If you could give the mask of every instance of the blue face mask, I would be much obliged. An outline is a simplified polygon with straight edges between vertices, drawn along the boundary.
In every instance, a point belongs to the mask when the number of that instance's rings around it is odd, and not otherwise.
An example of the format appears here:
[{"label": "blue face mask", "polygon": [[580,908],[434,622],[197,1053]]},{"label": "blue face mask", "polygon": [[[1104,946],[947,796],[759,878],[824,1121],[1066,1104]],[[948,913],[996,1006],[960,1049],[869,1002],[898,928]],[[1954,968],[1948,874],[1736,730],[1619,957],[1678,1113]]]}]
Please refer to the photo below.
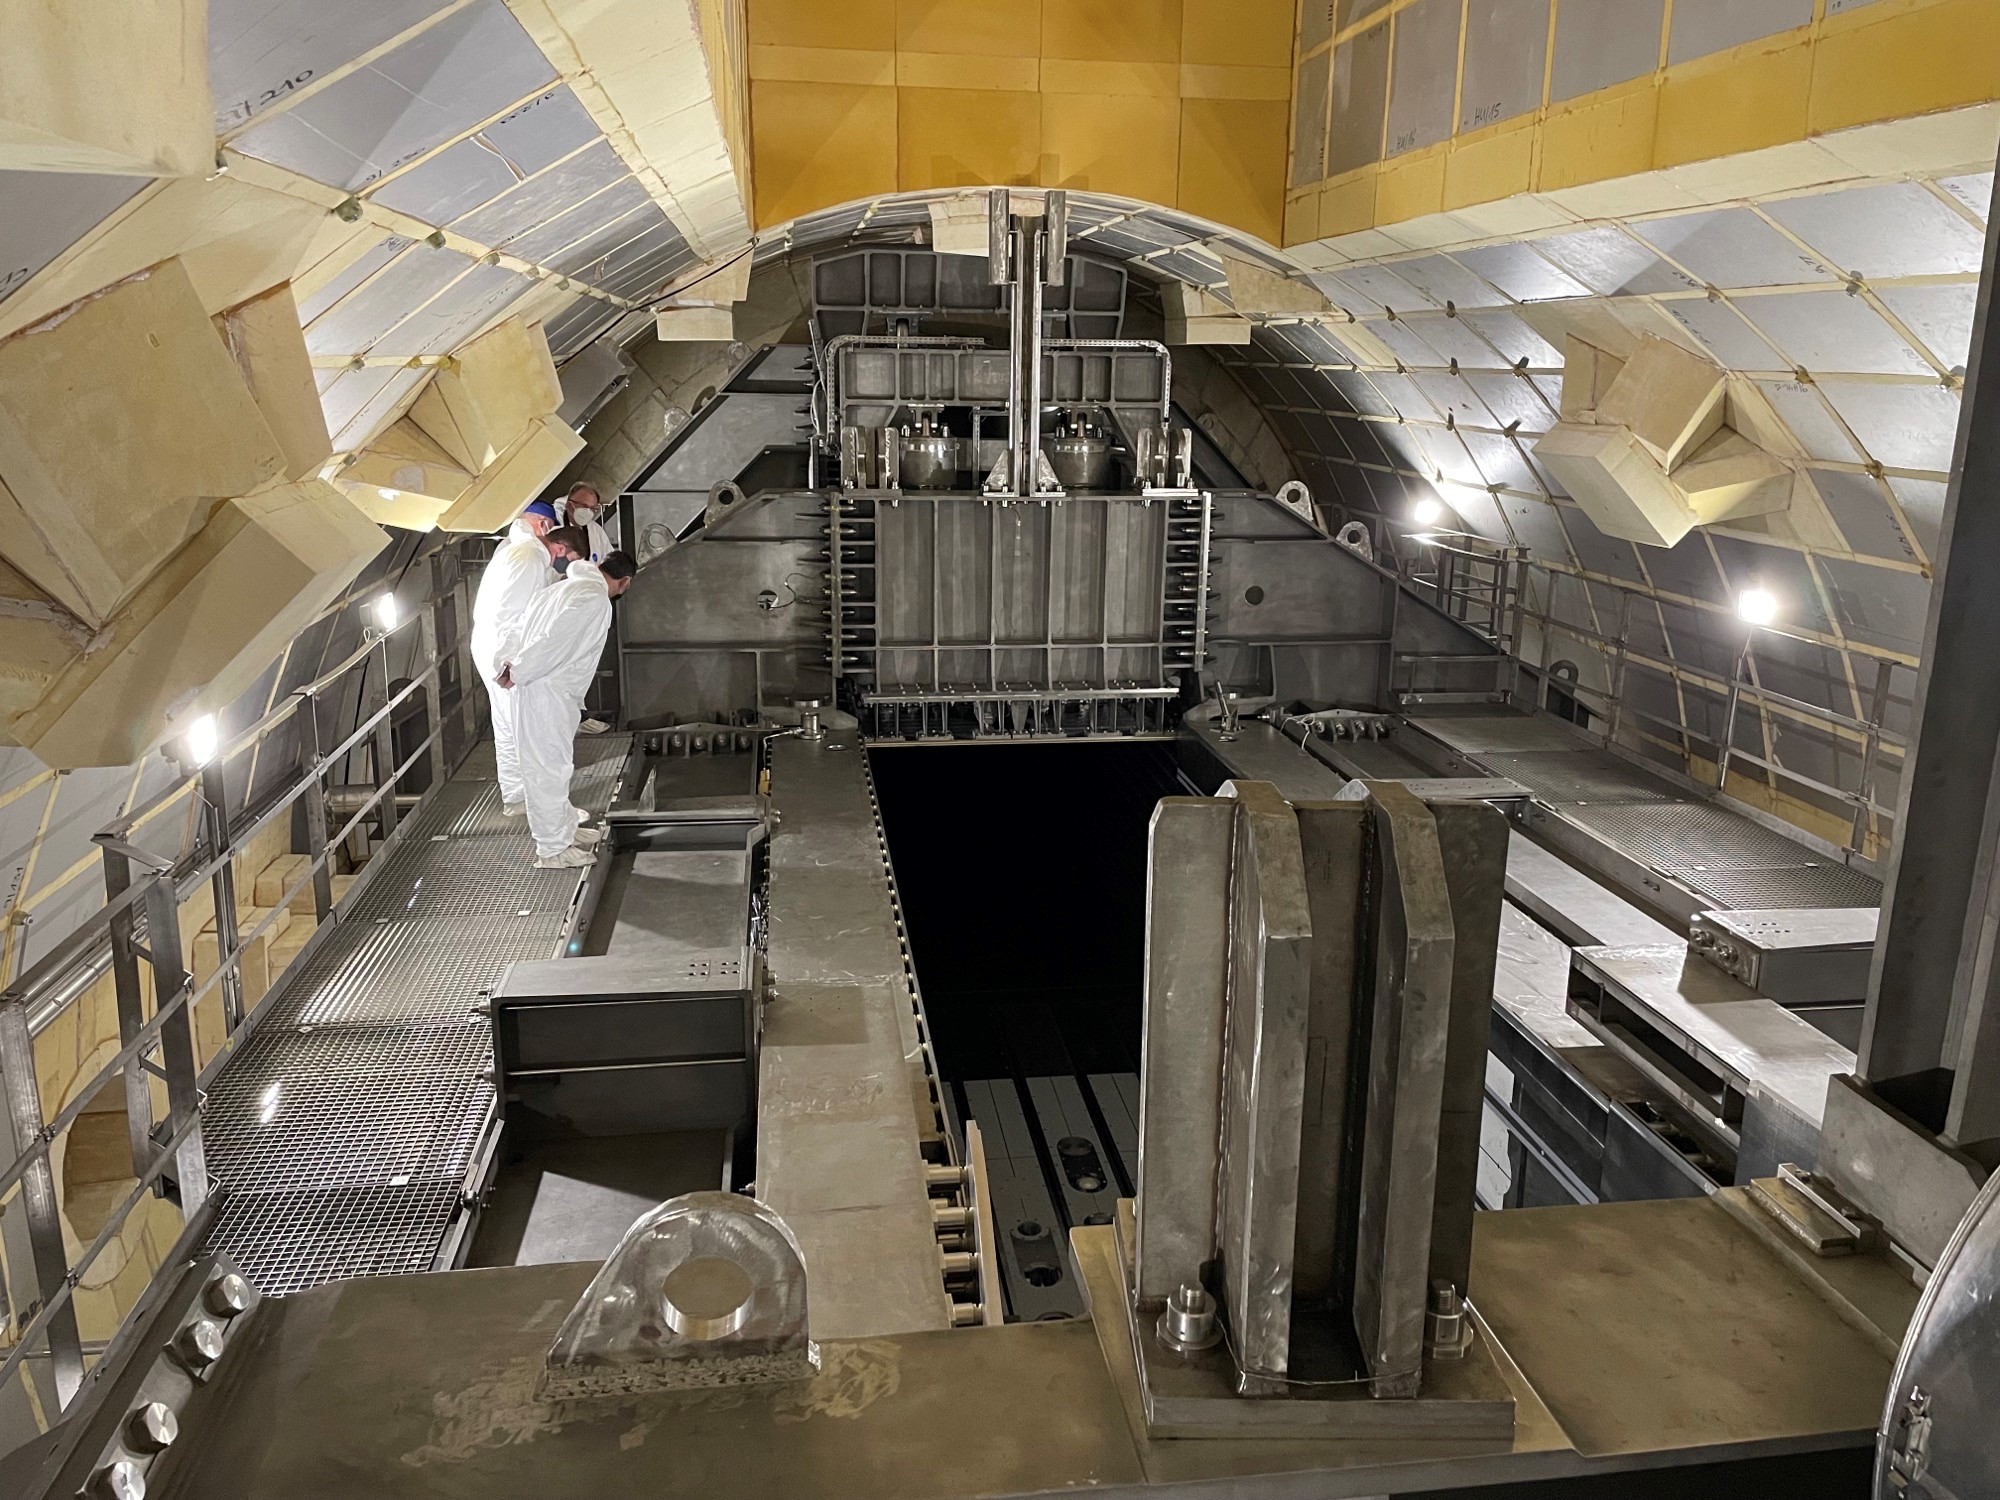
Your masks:
[{"label": "blue face mask", "polygon": [[565,556],[552,559],[554,569],[560,575],[566,573],[572,559]]}]

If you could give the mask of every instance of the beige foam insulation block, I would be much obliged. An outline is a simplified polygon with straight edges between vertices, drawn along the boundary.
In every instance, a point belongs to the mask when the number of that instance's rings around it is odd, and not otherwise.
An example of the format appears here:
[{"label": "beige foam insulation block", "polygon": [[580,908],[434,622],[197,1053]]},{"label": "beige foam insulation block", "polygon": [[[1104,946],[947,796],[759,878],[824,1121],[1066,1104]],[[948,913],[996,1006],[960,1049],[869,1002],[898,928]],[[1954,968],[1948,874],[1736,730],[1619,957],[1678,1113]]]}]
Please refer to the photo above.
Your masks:
[{"label": "beige foam insulation block", "polygon": [[663,342],[727,342],[734,339],[734,311],[730,305],[691,304],[661,307],[656,314],[656,337]]},{"label": "beige foam insulation block", "polygon": [[558,412],[562,402],[561,387],[542,327],[514,317],[486,332],[438,369],[414,402],[408,417],[461,468],[476,475],[501,456],[535,419]]},{"label": "beige foam insulation block", "polygon": [[23,575],[0,560],[0,722],[35,705],[66,666],[82,654],[90,639],[90,630],[68,612],[53,603]]},{"label": "beige foam insulation block", "polygon": [[1329,299],[1309,282],[1281,275],[1263,266],[1224,251],[1221,256],[1230,291],[1230,299],[1239,314],[1264,314],[1283,315],[1324,313],[1330,309]]},{"label": "beige foam insulation block", "polygon": [[[251,901],[239,902],[237,910],[237,926],[239,939],[257,929],[258,925],[272,916],[273,906]],[[292,924],[294,914],[288,909],[278,911],[275,922],[264,934],[274,939],[288,931]],[[212,914],[201,929],[203,933],[215,933],[216,921]]]},{"label": "beige foam insulation block", "polygon": [[1703,524],[1784,510],[1790,506],[1793,490],[1791,469],[1748,439],[1726,427],[1694,453],[1671,476],[1672,482],[1685,493],[1689,506]]},{"label": "beige foam insulation block", "polygon": [[[278,856],[265,865],[253,881],[253,898],[257,906],[268,908],[276,906],[292,885],[305,879],[310,866],[310,856],[295,853]],[[313,911],[311,887],[309,883],[291,901],[290,908],[294,915],[311,915]]]},{"label": "beige foam insulation block", "polygon": [[1565,421],[1586,422],[1593,420],[1600,403],[1625,362],[1604,349],[1572,334],[1565,338],[1560,418]]},{"label": "beige foam insulation block", "polygon": [[1560,422],[1536,442],[1535,452],[1602,534],[1655,546],[1673,546],[1700,521],[1658,462],[1627,428]]},{"label": "beige foam insulation block", "polygon": [[289,641],[337,597],[386,542],[386,536],[329,483],[308,479],[223,503],[195,537],[166,561],[58,680],[42,703],[11,722],[10,733],[53,768],[133,764],[168,736],[170,718],[232,702]]},{"label": "beige foam insulation block", "polygon": [[38,323],[96,291],[172,258],[181,262],[209,314],[219,313],[290,279],[305,252],[331,217],[322,204],[238,179],[235,168],[227,175],[163,180],[142,194],[0,305],[0,335]]},{"label": "beige foam insulation block", "polygon": [[938,254],[954,254],[986,258],[990,253],[989,201],[984,193],[931,202],[928,207],[931,224],[931,249]]},{"label": "beige foam insulation block", "polygon": [[552,415],[537,418],[515,444],[495,460],[439,519],[438,528],[448,531],[486,533],[505,527],[524,506],[538,496],[585,446],[584,439]]},{"label": "beige foam insulation block", "polygon": [[1724,422],[1726,385],[1724,373],[1710,361],[1663,339],[1649,336],[1641,339],[1596,406],[1598,423],[1623,425],[1671,473],[1688,454],[1714,436]]},{"label": "beige foam insulation block", "polygon": [[332,456],[332,446],[292,288],[286,284],[218,315],[214,323],[285,457],[284,479],[292,482],[318,473]]},{"label": "beige foam insulation block", "polygon": [[1216,345],[1248,346],[1253,340],[1253,324],[1246,319],[1233,316],[1200,316],[1177,318],[1169,316],[1165,321],[1164,343],[1173,346]]},{"label": "beige foam insulation block", "polygon": [[168,260],[0,343],[0,477],[13,501],[0,516],[0,553],[39,587],[93,626],[101,625],[154,568],[201,529],[218,498],[244,495],[285,475],[283,451],[179,263]]},{"label": "beige foam insulation block", "polygon": [[152,0],[136,5],[109,0],[0,0],[0,169],[171,176],[206,174],[214,171],[214,100],[208,77],[208,9],[206,0]]},{"label": "beige foam insulation block", "polygon": [[340,472],[338,482],[353,503],[377,523],[417,531],[433,530],[451,505],[472,485],[474,476],[463,470],[414,422],[405,417],[390,426]]}]

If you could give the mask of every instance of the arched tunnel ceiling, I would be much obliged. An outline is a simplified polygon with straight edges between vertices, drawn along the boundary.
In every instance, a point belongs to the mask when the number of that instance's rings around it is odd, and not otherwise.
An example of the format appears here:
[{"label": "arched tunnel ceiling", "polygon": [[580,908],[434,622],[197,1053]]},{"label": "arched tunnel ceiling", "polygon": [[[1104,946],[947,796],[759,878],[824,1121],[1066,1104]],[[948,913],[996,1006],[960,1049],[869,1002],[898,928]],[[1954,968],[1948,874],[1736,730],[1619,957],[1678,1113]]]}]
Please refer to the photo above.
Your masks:
[{"label": "arched tunnel ceiling", "polygon": [[[1529,605],[1603,640],[1554,632],[1547,653],[1578,662],[1587,685],[1623,688],[1631,730],[1696,774],[1710,775],[1745,634],[1733,611],[1740,590],[1765,587],[1780,599],[1779,629],[1758,633],[1742,670],[1745,683],[1897,732],[1905,729],[1959,412],[1994,174],[1967,170],[1747,201],[1710,211],[1578,224],[1546,235],[1309,271],[1292,257],[1181,213],[1085,194],[1070,195],[1072,246],[1230,297],[1224,252],[1309,281],[1330,300],[1325,315],[1257,316],[1248,347],[1210,347],[1278,431],[1295,468],[1324,503],[1407,523],[1418,499],[1437,498],[1449,509],[1446,526],[1529,555]],[[1599,533],[1532,451],[1559,413],[1563,335],[1573,330],[1607,342],[1652,334],[1703,354],[1731,373],[1732,397],[1760,441],[1805,476],[1789,514],[1700,529],[1671,549],[1635,546]],[[1773,804],[1797,817],[1799,787],[1755,767],[1760,758],[1851,793],[1859,778],[1859,739],[1751,693],[1741,704],[1735,744],[1747,767],[1793,797]],[[925,239],[933,193],[873,200],[805,217],[759,240],[759,265],[851,244]],[[1872,799],[1893,807],[1895,747]],[[1525,654],[1544,649],[1531,628]],[[1838,800],[1807,795],[1825,812]]]},{"label": "arched tunnel ceiling", "polygon": [[[1352,262],[1329,270],[1184,213],[1090,193],[1071,194],[1076,248],[1232,298],[1223,252],[1314,285],[1330,300],[1326,314],[1257,316],[1249,346],[1208,350],[1262,410],[1323,503],[1396,518],[1435,494],[1468,533],[1529,552],[1531,605],[1596,636],[1624,636],[1630,663],[1588,639],[1556,634],[1546,654],[1577,660],[1587,681],[1622,687],[1637,731],[1697,768],[1713,756],[1743,635],[1729,610],[1734,592],[1754,581],[1780,594],[1783,632],[1758,635],[1748,672],[1763,687],[1866,720],[1882,683],[1890,729],[1905,724],[1954,435],[1992,174],[1969,162],[1961,170],[1734,202],[1706,212],[1578,222],[1544,234]],[[604,337],[629,343],[649,330],[651,297],[750,242],[741,183],[731,176],[731,79],[704,73],[701,29],[722,6],[649,7],[650,26],[674,28],[675,57],[647,64],[678,87],[652,92],[699,151],[675,156],[615,75],[615,47],[553,21],[588,9],[550,0],[393,0],[337,8],[312,0],[211,0],[209,46],[222,171],[212,180],[0,170],[0,336],[187,246],[215,280],[275,264],[292,276],[335,447],[355,449],[396,415],[435,362],[510,313],[544,322],[559,360]],[[1698,532],[1668,551],[1601,536],[1529,452],[1557,410],[1562,332],[1609,325],[1698,348],[1731,371],[1767,445],[1795,461],[1810,483],[1789,517]],[[54,776],[11,749],[0,753],[0,852],[18,871],[12,913],[46,918],[26,952],[60,935],[56,909],[94,905],[86,836],[163,772]],[[758,266],[854,242],[924,239],[934,193],[878,198],[802,218],[756,236]],[[1852,789],[1858,745],[1787,709],[1745,701],[1737,747]],[[74,854],[30,855],[72,824],[82,842]],[[231,715],[246,723],[268,702],[277,677]],[[351,194],[360,217],[332,213]]]}]

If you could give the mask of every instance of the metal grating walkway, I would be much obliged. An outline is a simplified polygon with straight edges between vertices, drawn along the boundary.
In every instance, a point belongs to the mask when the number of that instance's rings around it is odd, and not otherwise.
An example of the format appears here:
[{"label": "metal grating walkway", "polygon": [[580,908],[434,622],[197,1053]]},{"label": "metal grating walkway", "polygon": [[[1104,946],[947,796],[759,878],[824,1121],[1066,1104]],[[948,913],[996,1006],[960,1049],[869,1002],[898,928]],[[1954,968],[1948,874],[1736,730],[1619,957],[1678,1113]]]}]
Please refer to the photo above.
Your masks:
[{"label": "metal grating walkway", "polygon": [[1442,715],[1411,718],[1413,726],[1500,776],[1507,777],[1603,841],[1680,884],[1721,910],[1879,906],[1880,881],[1713,801],[1698,800],[1665,779],[1591,744],[1581,733],[1553,717],[1503,710],[1485,714]]},{"label": "metal grating walkway", "polygon": [[[414,818],[341,921],[267,1007],[255,1031],[218,1073],[203,1108],[203,1130],[210,1170],[228,1189],[209,1239],[269,1294],[291,1294],[333,1279],[430,1270],[461,1206],[461,1188],[492,1112],[490,1027],[475,1007],[511,961],[555,956],[585,871],[535,871],[525,823],[501,815],[490,744],[484,744]],[[587,811],[607,810],[627,760],[629,736],[579,740],[574,798]]]}]

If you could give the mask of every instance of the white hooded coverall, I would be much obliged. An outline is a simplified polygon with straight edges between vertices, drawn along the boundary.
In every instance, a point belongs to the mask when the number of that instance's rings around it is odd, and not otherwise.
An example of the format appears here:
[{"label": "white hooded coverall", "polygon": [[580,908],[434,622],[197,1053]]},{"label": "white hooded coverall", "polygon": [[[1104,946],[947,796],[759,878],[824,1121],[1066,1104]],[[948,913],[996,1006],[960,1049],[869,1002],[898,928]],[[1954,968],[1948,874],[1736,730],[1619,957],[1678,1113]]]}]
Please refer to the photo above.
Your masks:
[{"label": "white hooded coverall", "polygon": [[612,606],[605,578],[595,563],[572,560],[559,582],[534,597],[516,635],[502,645],[502,659],[512,667],[514,717],[530,827],[539,857],[550,858],[573,844],[578,820],[569,796],[574,768],[574,743],[582,701],[596,671],[612,620]]},{"label": "white hooded coverall", "polygon": [[519,636],[521,623],[531,601],[557,578],[545,546],[524,523],[517,520],[487,565],[474,598],[470,644],[474,667],[488,688],[499,785],[504,802],[519,805],[526,797],[515,734],[513,694],[496,684],[501,646]]}]

